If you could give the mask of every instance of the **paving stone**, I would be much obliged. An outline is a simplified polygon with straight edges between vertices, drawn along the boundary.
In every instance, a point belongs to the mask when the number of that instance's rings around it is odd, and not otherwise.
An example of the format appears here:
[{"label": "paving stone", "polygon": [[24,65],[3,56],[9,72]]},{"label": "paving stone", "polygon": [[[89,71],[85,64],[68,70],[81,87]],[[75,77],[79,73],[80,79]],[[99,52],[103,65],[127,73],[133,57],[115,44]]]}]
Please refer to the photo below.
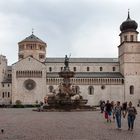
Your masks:
[{"label": "paving stone", "polygon": [[104,115],[99,112],[101,111],[81,112],[36,112],[31,110],[33,109],[0,109],[0,129],[4,128],[4,134],[0,133],[0,140],[139,140],[140,138],[140,108],[137,108],[138,112],[138,114],[135,121],[134,131],[128,131],[127,128],[127,118],[122,118],[122,130],[118,130],[117,131],[115,122],[109,123],[108,124],[104,118]]}]

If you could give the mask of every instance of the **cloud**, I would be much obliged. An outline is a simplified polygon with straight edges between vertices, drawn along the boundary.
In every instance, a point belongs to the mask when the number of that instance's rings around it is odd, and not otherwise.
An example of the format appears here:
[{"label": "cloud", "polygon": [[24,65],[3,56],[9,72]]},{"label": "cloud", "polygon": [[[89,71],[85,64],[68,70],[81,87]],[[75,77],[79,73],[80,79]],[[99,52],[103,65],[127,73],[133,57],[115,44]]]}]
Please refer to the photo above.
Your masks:
[{"label": "cloud", "polygon": [[117,57],[118,54],[119,36],[118,36],[120,32],[119,29],[120,24],[125,20],[127,16],[127,11],[129,7],[132,15],[132,19],[136,19],[136,21],[140,19],[139,11],[139,6],[140,2],[135,0],[133,2],[129,0],[125,0],[123,1],[119,0],[115,1],[109,0],[66,0],[29,0],[12,0],[8,1],[2,0],[0,2],[0,40],[0,52],[7,56],[10,65],[11,64],[17,61],[18,49],[17,43],[22,40],[26,37],[30,35],[33,27],[35,30],[35,35],[45,41],[48,45],[47,52],[47,56],[55,57],[57,56],[62,57],[66,54],[72,53],[72,57]]}]

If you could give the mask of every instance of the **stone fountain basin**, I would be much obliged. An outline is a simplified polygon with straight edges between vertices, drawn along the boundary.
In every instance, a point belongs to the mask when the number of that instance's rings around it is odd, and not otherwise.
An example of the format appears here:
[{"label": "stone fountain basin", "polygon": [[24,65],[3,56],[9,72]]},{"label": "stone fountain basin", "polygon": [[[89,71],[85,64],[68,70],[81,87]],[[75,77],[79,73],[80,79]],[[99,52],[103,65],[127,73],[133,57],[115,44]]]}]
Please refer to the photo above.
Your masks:
[{"label": "stone fountain basin", "polygon": [[73,105],[78,104],[79,105],[83,105],[87,104],[88,100],[84,99],[76,100],[71,100],[61,99],[55,100],[51,99],[53,100],[50,99],[47,101],[49,105],[60,105],[58,104],[64,105],[62,104],[67,105]]}]

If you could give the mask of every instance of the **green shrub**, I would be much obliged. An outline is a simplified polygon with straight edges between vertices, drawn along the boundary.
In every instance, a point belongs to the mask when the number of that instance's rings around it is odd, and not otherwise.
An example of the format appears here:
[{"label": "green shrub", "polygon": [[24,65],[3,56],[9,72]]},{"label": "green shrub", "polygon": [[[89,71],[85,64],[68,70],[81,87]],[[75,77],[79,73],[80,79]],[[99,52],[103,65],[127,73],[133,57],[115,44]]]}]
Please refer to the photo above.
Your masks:
[{"label": "green shrub", "polygon": [[16,100],[15,104],[17,105],[21,105],[23,103],[19,100]]},{"label": "green shrub", "polygon": [[13,108],[24,108],[24,104],[23,106],[22,103],[20,100],[16,100],[15,105],[13,105]]},{"label": "green shrub", "polygon": [[11,107],[16,108],[24,108],[24,105],[20,104],[22,105],[14,105]]}]

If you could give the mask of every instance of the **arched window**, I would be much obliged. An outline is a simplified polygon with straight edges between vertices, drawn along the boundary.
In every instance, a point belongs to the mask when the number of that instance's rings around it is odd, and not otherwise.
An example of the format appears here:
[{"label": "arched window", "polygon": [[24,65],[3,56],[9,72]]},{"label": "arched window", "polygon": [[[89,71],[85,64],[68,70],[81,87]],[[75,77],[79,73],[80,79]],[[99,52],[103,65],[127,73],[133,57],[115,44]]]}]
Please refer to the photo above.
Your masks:
[{"label": "arched window", "polygon": [[2,96],[3,99],[5,97],[5,93],[3,91]]},{"label": "arched window", "polygon": [[103,71],[103,67],[100,67],[100,71]]},{"label": "arched window", "polygon": [[94,94],[94,90],[93,86],[89,86],[88,89],[88,93],[89,95],[93,95]]},{"label": "arched window", "polygon": [[134,86],[132,84],[130,87],[130,93],[131,95],[134,94]]},{"label": "arched window", "polygon": [[132,35],[130,35],[130,41],[132,42],[134,40],[134,36]]},{"label": "arched window", "polygon": [[53,90],[53,86],[49,86],[49,92],[52,92]]},{"label": "arched window", "polygon": [[76,67],[73,67],[73,71],[76,71]]},{"label": "arched window", "polygon": [[87,67],[87,71],[90,71],[90,69],[91,68]]},{"label": "arched window", "polygon": [[52,70],[52,67],[49,67],[49,72],[53,71]]},{"label": "arched window", "polygon": [[116,71],[116,67],[112,67],[112,70],[115,71]]}]

